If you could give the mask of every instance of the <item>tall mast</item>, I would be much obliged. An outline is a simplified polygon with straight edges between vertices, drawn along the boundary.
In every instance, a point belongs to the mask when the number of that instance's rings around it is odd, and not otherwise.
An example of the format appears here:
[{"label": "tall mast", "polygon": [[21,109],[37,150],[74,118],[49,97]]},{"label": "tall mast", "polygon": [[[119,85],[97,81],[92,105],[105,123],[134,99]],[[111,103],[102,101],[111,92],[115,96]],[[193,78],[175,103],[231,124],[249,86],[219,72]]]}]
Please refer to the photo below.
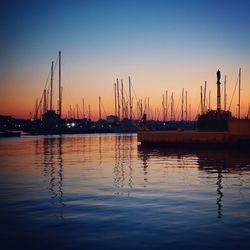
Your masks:
[{"label": "tall mast", "polygon": [[184,88],[182,88],[182,104],[181,117],[182,122],[184,119]]},{"label": "tall mast", "polygon": [[101,120],[101,97],[99,95],[99,120]]},{"label": "tall mast", "polygon": [[226,76],[225,74],[224,88],[224,111],[228,110],[227,109],[227,98],[226,85]]},{"label": "tall mast", "polygon": [[[148,119],[150,118],[150,102],[149,102],[149,97],[148,97],[147,105],[148,105]],[[133,101],[132,101],[132,104],[133,104]],[[132,98],[132,100],[134,99]],[[133,106],[133,105],[132,106]]]},{"label": "tall mast", "polygon": [[62,89],[61,82],[61,51],[59,51],[59,116],[61,119],[62,111],[62,94],[61,87]]},{"label": "tall mast", "polygon": [[204,94],[203,107],[203,111],[205,114],[206,110],[206,91],[207,83],[205,80]]},{"label": "tall mast", "polygon": [[209,104],[208,105],[210,111],[211,109],[211,90],[209,90]]},{"label": "tall mast", "polygon": [[173,93],[172,91],[171,100],[171,121],[173,121]]},{"label": "tall mast", "polygon": [[202,90],[202,86],[200,86],[201,88],[201,97],[200,101],[201,109],[201,116],[203,113],[203,97]]},{"label": "tall mast", "polygon": [[163,121],[165,121],[165,104],[164,93],[162,96],[162,111],[163,117]]},{"label": "tall mast", "polygon": [[168,99],[167,101],[168,97],[168,92],[167,90],[165,94],[166,94],[165,102],[166,100],[166,116],[165,114],[166,118],[166,122],[168,119]]},{"label": "tall mast", "polygon": [[187,122],[188,118],[188,114],[187,101],[187,90],[185,93],[185,98],[186,96],[185,100],[186,98],[185,105],[185,119]]},{"label": "tall mast", "polygon": [[122,121],[124,118],[124,102],[123,89],[123,80],[121,80],[121,92],[122,106]]},{"label": "tall mast", "polygon": [[115,101],[115,116],[117,116],[117,103],[116,90],[116,82],[114,85]]},{"label": "tall mast", "polygon": [[77,119],[79,119],[79,107],[77,103]]},{"label": "tall mast", "polygon": [[191,104],[189,104],[189,121],[191,121]]},{"label": "tall mast", "polygon": [[43,108],[43,113],[46,113],[47,109],[46,97],[47,93],[46,95],[46,89],[44,89],[44,93],[43,94],[44,100],[43,105],[44,103]]},{"label": "tall mast", "polygon": [[54,62],[52,60],[51,71],[51,82],[50,97],[50,109],[51,111],[53,107],[52,103],[53,93],[53,66]]},{"label": "tall mast", "polygon": [[142,107],[143,103],[142,105],[142,100],[141,98],[140,109],[140,117],[141,115],[140,119],[142,119],[142,114],[143,116],[142,112],[143,114],[143,105]]},{"label": "tall mast", "polygon": [[240,115],[241,103],[241,97],[240,93],[241,87],[241,67],[239,70],[239,95],[238,99],[239,97],[238,104],[238,119],[240,119]]},{"label": "tall mast", "polygon": [[117,88],[117,93],[118,107],[118,118],[120,121],[120,106],[119,93],[119,83],[117,78],[117,86],[116,84]]},{"label": "tall mast", "polygon": [[88,109],[89,113],[88,111],[89,115],[89,120],[91,120],[91,114],[90,103],[89,105],[89,111]]},{"label": "tall mast", "polygon": [[49,105],[49,95],[50,97],[49,93],[49,89],[47,90],[46,101],[46,112],[47,112]]},{"label": "tall mast", "polygon": [[83,116],[83,120],[85,117],[85,111],[84,102],[84,98],[82,98],[82,102]]},{"label": "tall mast", "polygon": [[129,100],[130,114],[130,120],[132,120],[132,109],[131,94],[131,80],[129,75]]}]

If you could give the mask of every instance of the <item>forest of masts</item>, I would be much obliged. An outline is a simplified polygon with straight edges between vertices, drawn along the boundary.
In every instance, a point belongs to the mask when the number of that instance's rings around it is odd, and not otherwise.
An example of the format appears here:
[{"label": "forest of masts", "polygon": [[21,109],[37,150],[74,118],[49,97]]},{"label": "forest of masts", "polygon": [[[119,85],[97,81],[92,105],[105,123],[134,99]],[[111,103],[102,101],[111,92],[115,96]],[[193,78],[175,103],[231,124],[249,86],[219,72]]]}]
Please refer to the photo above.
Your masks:
[{"label": "forest of masts", "polygon": [[[207,112],[207,110],[211,110],[211,92],[210,90],[207,96],[207,82],[205,81],[204,87],[201,85],[200,98],[200,102],[195,117],[191,117],[192,112],[190,103],[188,103],[188,92],[182,88],[181,93],[176,102],[174,93],[167,90],[162,94],[161,99],[162,99],[160,107],[154,107],[150,104],[150,97],[138,98],[132,85],[130,75],[128,78],[128,84],[127,89],[122,79],[120,80],[116,79],[114,86],[114,115],[121,121],[125,119],[134,120],[141,120],[144,114],[146,114],[148,120],[163,121],[190,121],[197,118],[199,114],[203,114]],[[50,110],[53,110],[53,90],[54,72],[58,63],[58,80],[59,86],[57,106],[57,113],[61,119],[62,113],[62,97],[61,74],[61,53],[60,51],[55,64],[52,61],[50,72],[42,95],[39,102],[37,97],[34,112],[34,120],[41,119],[43,114]],[[89,104],[85,105],[85,101],[83,97],[82,100],[81,105],[77,104],[73,107],[70,105],[66,115],[66,119],[92,119],[91,114],[91,105]],[[237,85],[239,90],[237,109],[237,117],[240,118],[240,100],[241,70],[240,68],[238,77],[229,105],[227,103],[227,77],[224,78],[224,98],[224,110],[231,110],[232,102],[236,91]],[[105,109],[100,96],[98,97],[98,108],[99,120],[103,120],[103,112],[107,118],[107,114]],[[221,107],[220,85],[217,90],[217,110],[222,109]],[[247,117],[250,115],[250,105],[249,107]],[[48,84],[50,78],[50,84]]]}]

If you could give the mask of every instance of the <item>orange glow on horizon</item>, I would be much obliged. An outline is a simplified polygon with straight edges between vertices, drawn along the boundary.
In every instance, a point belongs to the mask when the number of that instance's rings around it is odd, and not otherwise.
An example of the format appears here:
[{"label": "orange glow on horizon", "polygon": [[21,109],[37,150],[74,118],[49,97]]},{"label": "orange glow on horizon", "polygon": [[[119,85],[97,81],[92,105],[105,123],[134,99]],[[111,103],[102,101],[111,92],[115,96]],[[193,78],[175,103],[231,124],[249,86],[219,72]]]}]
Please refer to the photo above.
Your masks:
[{"label": "orange glow on horizon", "polygon": [[[128,75],[131,75],[133,102],[133,113],[137,117],[137,100],[142,98],[144,106],[144,100],[149,97],[150,105],[152,111],[148,118],[154,118],[158,117],[162,121],[162,95],[168,90],[168,100],[169,108],[168,117],[170,117],[170,96],[173,91],[176,114],[176,120],[180,120],[181,106],[181,93],[183,87],[188,93],[188,117],[190,117],[189,110],[189,105],[191,105],[191,120],[195,119],[200,111],[199,107],[200,101],[200,86],[207,80],[207,101],[210,90],[211,92],[211,108],[216,110],[216,74],[217,68],[210,66],[207,70],[191,66],[183,69],[180,75],[177,69],[167,70],[162,66],[153,71],[146,65],[144,70],[142,67],[138,68],[138,73],[129,74],[131,70],[126,70],[126,76],[122,78],[124,83],[124,96],[128,101]],[[79,117],[82,118],[82,98],[84,98],[85,110],[85,117],[88,118],[88,106],[90,103],[91,111],[91,120],[99,120],[98,97],[101,96],[102,106],[102,118],[105,119],[107,115],[114,115],[115,111],[114,104],[114,84],[116,81],[116,76],[110,74],[104,70],[100,70],[97,75],[92,71],[88,72],[86,71],[79,73],[79,68],[73,69],[69,67],[69,70],[63,72],[63,79],[62,83],[63,89],[63,102],[62,109],[64,118],[67,117],[71,106],[72,112],[75,108],[75,117],[77,103],[79,108]],[[0,85],[1,101],[0,110],[0,114],[5,115],[10,115],[16,118],[24,118],[28,119],[32,117],[34,110],[36,98],[42,97],[44,83],[40,79],[44,79],[45,74],[34,72],[27,77],[28,68],[25,69],[3,79],[5,83]],[[250,73],[244,70],[245,66],[242,70],[241,107],[241,118],[245,117],[248,111],[249,103],[250,86],[248,84],[250,81]],[[227,79],[227,105],[229,106],[235,86],[238,75],[238,68],[228,68]],[[58,88],[58,78],[55,74],[54,84],[53,103],[53,109],[57,110]],[[238,96],[238,88],[236,88],[230,111],[236,116],[237,112]],[[224,94],[223,85],[225,72],[221,69],[221,88],[222,108],[223,110]],[[125,76],[118,71],[119,75]],[[118,79],[120,84],[121,78]],[[31,83],[38,82],[35,84]]]}]

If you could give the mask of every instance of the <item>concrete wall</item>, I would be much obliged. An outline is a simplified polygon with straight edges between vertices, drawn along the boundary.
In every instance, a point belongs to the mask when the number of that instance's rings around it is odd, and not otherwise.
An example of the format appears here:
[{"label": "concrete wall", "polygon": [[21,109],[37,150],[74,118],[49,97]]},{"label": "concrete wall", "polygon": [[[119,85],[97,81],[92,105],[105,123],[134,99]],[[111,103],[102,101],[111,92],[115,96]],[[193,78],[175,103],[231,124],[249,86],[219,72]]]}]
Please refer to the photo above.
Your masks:
[{"label": "concrete wall", "polygon": [[250,119],[241,119],[239,120],[235,119],[231,119],[233,120],[229,120],[228,125],[228,130],[229,134],[234,135],[245,135],[250,136]]},{"label": "concrete wall", "polygon": [[185,132],[167,131],[142,131],[138,132],[138,141],[144,143],[192,143],[206,144],[209,143],[224,143],[228,142],[229,136],[230,135],[226,132],[197,132],[193,131],[191,132],[183,131]]}]

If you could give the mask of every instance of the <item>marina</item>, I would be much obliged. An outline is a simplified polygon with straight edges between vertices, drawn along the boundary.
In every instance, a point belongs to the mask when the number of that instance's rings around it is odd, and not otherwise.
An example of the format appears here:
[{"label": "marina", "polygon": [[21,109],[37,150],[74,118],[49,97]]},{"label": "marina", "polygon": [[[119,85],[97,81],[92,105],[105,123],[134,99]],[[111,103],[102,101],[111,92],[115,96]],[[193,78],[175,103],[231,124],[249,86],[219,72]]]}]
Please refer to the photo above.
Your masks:
[{"label": "marina", "polygon": [[7,250],[204,250],[250,250],[250,63],[249,59],[250,31],[250,1],[240,0],[211,0],[207,1],[187,0],[122,0],[26,1],[1,1],[0,102],[0,249]]},{"label": "marina", "polygon": [[248,152],[236,150],[208,150],[144,147],[138,147],[136,134],[108,134],[104,135],[93,134],[89,135],[35,136],[0,139],[0,160],[6,164],[1,165],[0,200],[1,222],[1,243],[12,249],[17,249],[21,245],[29,249],[43,249],[47,248],[60,249],[158,249],[165,248],[178,249],[182,248],[205,249],[223,249],[227,247],[231,249],[248,249],[250,245],[249,238],[250,160]]}]

